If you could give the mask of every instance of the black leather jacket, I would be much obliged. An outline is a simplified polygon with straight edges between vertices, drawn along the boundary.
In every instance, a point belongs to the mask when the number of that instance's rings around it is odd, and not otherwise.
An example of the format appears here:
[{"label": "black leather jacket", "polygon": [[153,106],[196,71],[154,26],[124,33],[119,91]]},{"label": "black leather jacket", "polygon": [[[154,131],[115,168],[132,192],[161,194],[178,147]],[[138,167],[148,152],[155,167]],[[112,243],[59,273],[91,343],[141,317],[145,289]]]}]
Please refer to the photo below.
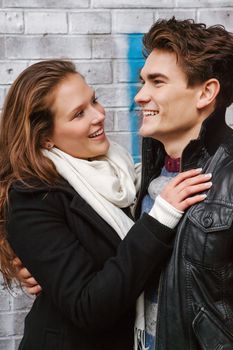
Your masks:
[{"label": "black leather jacket", "polygon": [[[225,110],[218,109],[206,119],[202,126],[198,139],[191,141],[183,152],[181,160],[181,171],[201,166],[206,173],[211,172],[213,185],[209,191],[206,199],[202,202],[191,207],[184,215],[177,227],[177,233],[171,258],[161,275],[159,289],[159,304],[157,326],[156,350],[228,350],[233,349],[233,215],[233,130],[225,124]],[[140,203],[147,190],[148,185],[152,178],[159,175],[164,161],[164,149],[161,143],[155,140],[147,138],[143,140],[142,166],[142,186],[136,211],[137,217],[140,212]]]}]

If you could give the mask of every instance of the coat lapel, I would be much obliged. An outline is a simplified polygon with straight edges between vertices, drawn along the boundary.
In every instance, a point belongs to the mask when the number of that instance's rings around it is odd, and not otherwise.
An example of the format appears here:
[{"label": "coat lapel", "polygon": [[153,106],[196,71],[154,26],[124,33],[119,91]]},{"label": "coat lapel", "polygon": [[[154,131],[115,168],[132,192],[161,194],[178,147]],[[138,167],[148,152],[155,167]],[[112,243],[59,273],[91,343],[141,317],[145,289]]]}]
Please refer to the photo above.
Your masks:
[{"label": "coat lapel", "polygon": [[92,225],[95,230],[95,232],[99,235],[103,236],[108,242],[116,248],[119,244],[121,240],[120,238],[112,227],[104,220],[103,220],[97,212],[81,197],[77,194],[76,194],[73,199],[70,205],[70,207],[71,211],[82,217],[85,221]]}]

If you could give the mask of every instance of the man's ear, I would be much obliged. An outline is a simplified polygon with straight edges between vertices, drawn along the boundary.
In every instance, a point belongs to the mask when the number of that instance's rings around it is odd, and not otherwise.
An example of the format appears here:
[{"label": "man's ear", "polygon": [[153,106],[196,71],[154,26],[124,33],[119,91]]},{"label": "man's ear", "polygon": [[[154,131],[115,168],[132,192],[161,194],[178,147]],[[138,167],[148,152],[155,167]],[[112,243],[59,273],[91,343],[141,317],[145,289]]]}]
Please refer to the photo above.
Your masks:
[{"label": "man's ear", "polygon": [[197,108],[200,109],[201,109],[210,105],[211,103],[215,102],[215,100],[220,90],[220,84],[218,80],[214,78],[208,80],[202,84],[202,88],[197,102]]},{"label": "man's ear", "polygon": [[54,147],[54,144],[51,139],[47,138],[45,138],[42,142],[42,147],[49,150]]}]

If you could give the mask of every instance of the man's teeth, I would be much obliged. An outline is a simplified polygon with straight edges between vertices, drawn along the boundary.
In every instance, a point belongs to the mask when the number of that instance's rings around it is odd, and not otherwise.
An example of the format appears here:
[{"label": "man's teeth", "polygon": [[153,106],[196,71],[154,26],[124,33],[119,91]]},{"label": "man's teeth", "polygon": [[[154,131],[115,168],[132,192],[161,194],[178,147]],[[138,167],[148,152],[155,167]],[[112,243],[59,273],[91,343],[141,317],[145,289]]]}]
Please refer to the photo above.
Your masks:
[{"label": "man's teeth", "polygon": [[158,111],[145,111],[144,110],[143,115],[147,117],[148,116],[154,116],[158,114],[160,112]]},{"label": "man's teeth", "polygon": [[100,129],[94,133],[88,136],[91,138],[97,137],[98,136],[102,134],[103,134],[104,131],[103,128]]}]

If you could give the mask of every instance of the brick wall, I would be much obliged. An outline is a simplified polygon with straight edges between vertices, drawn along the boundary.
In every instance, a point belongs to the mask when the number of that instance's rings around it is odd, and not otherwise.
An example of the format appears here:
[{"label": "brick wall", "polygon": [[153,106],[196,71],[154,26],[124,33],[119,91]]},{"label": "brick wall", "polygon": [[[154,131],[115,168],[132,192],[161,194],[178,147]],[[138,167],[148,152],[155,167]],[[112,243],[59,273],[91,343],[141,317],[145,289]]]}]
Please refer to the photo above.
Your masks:
[{"label": "brick wall", "polygon": [[[131,0],[125,1],[115,0],[0,0],[0,109],[10,84],[25,67],[41,59],[57,57],[70,58],[75,61],[80,72],[86,76],[88,82],[95,86],[100,101],[107,107],[107,128],[109,136],[118,141],[128,149],[137,158],[139,153],[136,117],[133,110],[128,111],[132,104],[133,95],[136,90],[137,72],[143,63],[141,52],[141,34],[148,30],[154,20],[160,17],[168,18],[174,15],[178,18],[190,18],[210,24],[219,23],[225,25],[227,29],[233,31],[233,0],[227,0]],[[0,350],[10,350],[17,349],[23,329],[23,320],[33,300],[16,288],[14,292],[17,296],[13,297],[4,288],[0,279]],[[233,107],[228,111],[227,120],[233,126]]]}]

